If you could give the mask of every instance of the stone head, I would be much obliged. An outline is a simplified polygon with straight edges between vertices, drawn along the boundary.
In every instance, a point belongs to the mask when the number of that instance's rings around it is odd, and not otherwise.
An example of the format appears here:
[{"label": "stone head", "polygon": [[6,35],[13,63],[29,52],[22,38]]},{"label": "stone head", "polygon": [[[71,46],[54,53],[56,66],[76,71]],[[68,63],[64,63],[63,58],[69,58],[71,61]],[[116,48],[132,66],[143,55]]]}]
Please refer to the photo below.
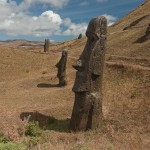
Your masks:
[{"label": "stone head", "polygon": [[[107,21],[105,17],[101,16],[101,17],[94,18],[90,21],[86,32],[86,36],[89,38],[93,38],[93,40],[98,40],[100,37],[100,33],[104,32],[106,31],[101,31],[101,28],[99,28],[103,25],[104,27],[107,23]],[[105,32],[104,35],[106,34]]]},{"label": "stone head", "polygon": [[65,50],[62,51],[62,56],[67,56],[67,51]]}]

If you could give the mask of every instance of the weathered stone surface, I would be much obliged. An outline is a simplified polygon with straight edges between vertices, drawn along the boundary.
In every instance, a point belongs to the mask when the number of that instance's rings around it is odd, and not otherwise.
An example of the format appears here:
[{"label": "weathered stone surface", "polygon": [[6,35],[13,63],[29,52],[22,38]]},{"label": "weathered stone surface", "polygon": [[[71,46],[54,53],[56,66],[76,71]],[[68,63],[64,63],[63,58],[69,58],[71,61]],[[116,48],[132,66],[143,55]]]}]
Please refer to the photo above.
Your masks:
[{"label": "weathered stone surface", "polygon": [[81,39],[82,38],[82,34],[79,34],[78,39]]},{"label": "weathered stone surface", "polygon": [[100,126],[102,122],[103,118],[102,111],[102,87],[103,71],[104,61],[106,46],[107,23],[107,21],[105,17],[98,17],[92,19],[89,24],[86,33],[87,39],[88,37],[87,42],[85,47],[79,59],[73,66],[77,71],[76,73],[76,77],[75,82],[73,88],[74,93],[75,91],[75,100],[71,118],[70,125],[70,129],[74,131],[93,129],[94,129]]},{"label": "weathered stone surface", "polygon": [[49,46],[50,42],[49,39],[45,39],[44,50],[44,52],[47,52],[49,50]]},{"label": "weathered stone surface", "polygon": [[59,86],[65,86],[67,84],[66,77],[66,70],[67,58],[68,54],[67,51],[63,50],[65,51],[62,51],[62,55],[60,60],[56,65],[56,66],[58,69],[57,77],[59,78]]}]

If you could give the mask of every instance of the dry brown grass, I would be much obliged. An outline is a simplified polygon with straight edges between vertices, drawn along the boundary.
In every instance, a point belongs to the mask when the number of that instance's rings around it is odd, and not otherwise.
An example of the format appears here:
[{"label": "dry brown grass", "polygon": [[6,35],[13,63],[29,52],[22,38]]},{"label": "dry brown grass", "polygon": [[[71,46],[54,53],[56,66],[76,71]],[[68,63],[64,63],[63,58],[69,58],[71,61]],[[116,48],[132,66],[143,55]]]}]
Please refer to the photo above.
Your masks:
[{"label": "dry brown grass", "polygon": [[[150,71],[149,67],[150,53],[150,40],[143,43],[134,43],[135,40],[142,35],[146,28],[148,21],[144,19],[134,28],[123,31],[123,28],[142,16],[147,14],[150,6],[150,0],[147,3],[141,6],[130,14],[129,16],[125,17],[113,27],[109,27],[108,40],[108,48],[106,58],[106,65],[104,73],[103,96],[103,110],[105,123],[99,130],[76,133],[70,133],[67,128],[68,124],[68,119],[71,115],[74,99],[74,94],[71,90],[74,82],[75,75],[75,71],[72,67],[73,62],[78,58],[85,44],[86,38],[78,40],[77,39],[56,45],[50,47],[49,52],[44,53],[42,47],[32,47],[28,48],[18,47],[12,47],[0,46],[0,107],[1,111],[0,116],[0,130],[15,141],[22,139],[18,133],[18,130],[24,132],[27,122],[21,120],[29,114],[36,120],[38,120],[44,130],[37,147],[29,148],[31,149],[44,150],[82,150],[86,147],[92,150],[150,150],[150,144]],[[69,54],[67,69],[68,86],[59,89],[57,86],[58,81],[56,77],[57,72],[55,65],[58,61],[61,55],[62,49],[67,49]],[[58,123],[53,126],[49,127],[47,120],[50,116],[55,117]],[[138,13],[142,10],[143,13]],[[139,26],[144,25],[144,28]]]},{"label": "dry brown grass", "polygon": [[[38,148],[34,147],[33,149],[51,149],[60,150],[81,149],[83,146],[93,150],[106,149],[114,150],[119,149],[139,150],[144,149],[144,150],[149,149],[149,125],[150,121],[149,114],[149,103],[150,79],[148,67],[145,67],[125,62],[120,63],[113,59],[113,62],[107,61],[105,69],[103,90],[104,96],[103,109],[106,125],[99,130],[95,131],[90,131],[83,133],[67,133],[68,131],[62,127],[62,131],[58,130],[59,126],[53,129],[53,131],[47,129],[43,134]],[[59,82],[56,78],[56,70],[54,67],[59,58],[61,53],[54,49],[53,52],[48,53],[23,51],[20,49],[14,49],[14,54],[11,54],[11,58],[13,58],[15,62],[19,61],[20,62],[13,64],[13,71],[5,74],[1,72],[1,77],[0,89],[1,93],[0,97],[1,111],[0,120],[1,118],[1,130],[7,135],[16,140],[20,138],[18,134],[18,128],[24,128],[24,122],[19,118],[22,113],[34,112],[37,111],[39,115],[42,114],[42,118],[52,116],[59,120],[63,119],[70,118],[74,99],[74,95],[71,89],[73,85],[75,74],[75,70],[73,70],[71,66],[77,57],[75,50],[69,50],[70,53],[67,72],[69,82],[67,87],[63,88],[54,87]],[[30,72],[26,73],[21,69],[28,67],[25,61],[20,61],[19,55],[20,57],[23,53],[23,57],[28,60],[29,65],[32,64]],[[12,49],[3,50],[2,52],[11,53]],[[5,60],[8,64],[13,60]],[[64,122],[64,126],[68,126],[68,124]],[[14,67],[18,65],[18,68]],[[46,74],[42,73],[46,71]]]}]

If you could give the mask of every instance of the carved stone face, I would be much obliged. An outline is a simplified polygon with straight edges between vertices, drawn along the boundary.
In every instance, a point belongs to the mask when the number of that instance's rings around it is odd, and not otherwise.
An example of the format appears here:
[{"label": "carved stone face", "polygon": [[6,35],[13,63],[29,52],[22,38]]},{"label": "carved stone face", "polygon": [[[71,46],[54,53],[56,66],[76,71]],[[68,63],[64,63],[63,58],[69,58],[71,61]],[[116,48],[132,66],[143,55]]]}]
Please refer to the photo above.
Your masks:
[{"label": "carved stone face", "polygon": [[102,30],[103,26],[106,26],[107,28],[107,19],[106,21],[105,17],[100,17],[102,18],[97,17],[99,18],[93,18],[90,22],[87,29],[86,34],[86,35],[90,41],[98,41],[96,40],[100,39],[100,32],[101,34],[102,36],[103,34],[106,35],[106,30]]},{"label": "carved stone face", "polygon": [[88,39],[98,40],[99,38],[99,34],[98,33],[100,32],[97,31],[98,27],[98,23],[97,25],[98,21],[97,22],[95,17],[94,19],[91,20],[89,24],[86,32],[86,37],[87,35]]},{"label": "carved stone face", "polygon": [[62,56],[66,56],[67,54],[67,52],[66,51],[62,51]]}]

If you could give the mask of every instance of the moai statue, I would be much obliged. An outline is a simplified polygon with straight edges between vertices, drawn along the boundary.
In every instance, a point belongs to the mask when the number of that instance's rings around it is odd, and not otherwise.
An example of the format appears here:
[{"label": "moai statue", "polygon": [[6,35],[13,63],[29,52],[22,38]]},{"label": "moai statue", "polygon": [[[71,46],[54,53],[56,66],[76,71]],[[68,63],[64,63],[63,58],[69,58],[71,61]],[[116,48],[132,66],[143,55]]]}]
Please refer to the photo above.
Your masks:
[{"label": "moai statue", "polygon": [[59,86],[65,86],[67,84],[66,77],[66,70],[67,58],[68,54],[67,51],[63,50],[65,51],[62,51],[62,55],[60,60],[56,65],[56,66],[58,69],[57,77],[59,78]]},{"label": "moai statue", "polygon": [[47,52],[49,49],[49,43],[50,43],[49,39],[45,39],[44,50],[44,52]]},{"label": "moai statue", "polygon": [[78,39],[81,39],[82,38],[82,34],[79,34]]},{"label": "moai statue", "polygon": [[76,73],[76,77],[75,82],[73,88],[73,92],[75,92],[75,100],[71,118],[70,125],[70,129],[74,131],[78,131],[82,130],[82,131],[90,129],[95,129],[99,127],[103,122],[102,105],[102,87],[103,71],[105,54],[106,46],[107,23],[107,21],[105,17],[98,17],[92,19],[89,24],[86,33],[87,38],[87,42],[85,47],[80,57],[77,61],[73,66],[77,71]]}]

